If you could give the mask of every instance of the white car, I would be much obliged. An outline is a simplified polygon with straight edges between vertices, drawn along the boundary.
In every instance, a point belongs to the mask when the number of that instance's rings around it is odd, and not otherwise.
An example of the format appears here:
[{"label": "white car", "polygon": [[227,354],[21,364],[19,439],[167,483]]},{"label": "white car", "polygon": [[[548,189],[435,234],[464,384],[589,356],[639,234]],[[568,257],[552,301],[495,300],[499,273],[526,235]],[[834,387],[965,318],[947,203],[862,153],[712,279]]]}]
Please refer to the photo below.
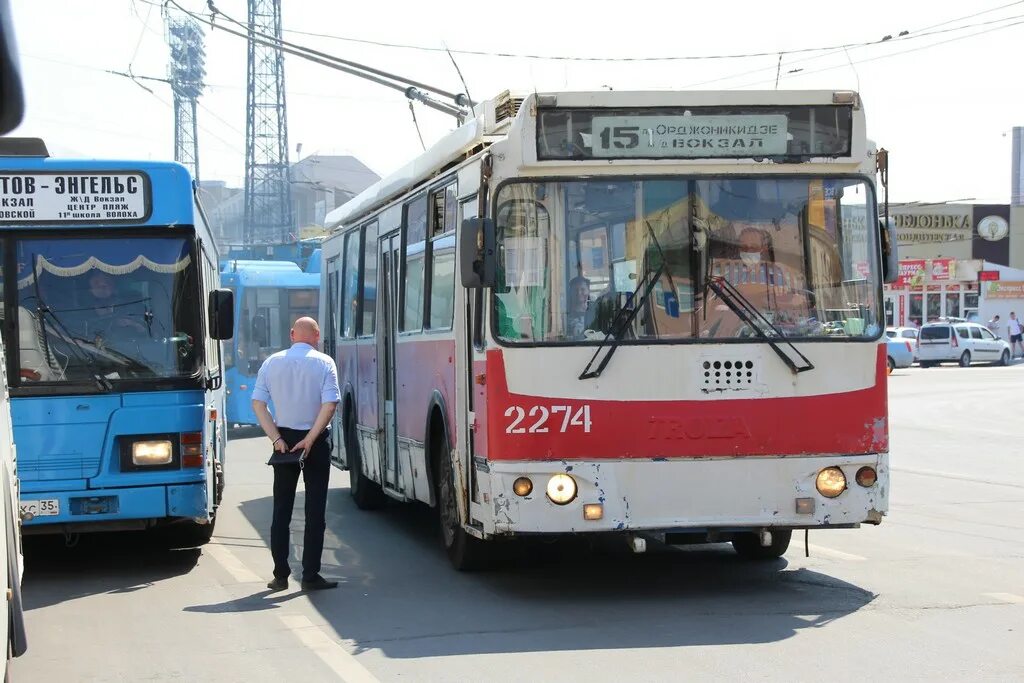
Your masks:
[{"label": "white car", "polygon": [[917,362],[916,342],[918,335],[918,329],[915,327],[887,327],[885,331],[886,336],[890,339],[904,339],[910,341],[913,351],[913,360]]},{"label": "white car", "polygon": [[956,321],[927,323],[921,327],[917,343],[917,354],[921,367],[927,367],[944,362],[958,362],[961,367],[967,367],[973,362],[989,362],[1007,366],[1011,361],[1011,352],[1008,342],[995,336],[990,330],[980,324]]}]

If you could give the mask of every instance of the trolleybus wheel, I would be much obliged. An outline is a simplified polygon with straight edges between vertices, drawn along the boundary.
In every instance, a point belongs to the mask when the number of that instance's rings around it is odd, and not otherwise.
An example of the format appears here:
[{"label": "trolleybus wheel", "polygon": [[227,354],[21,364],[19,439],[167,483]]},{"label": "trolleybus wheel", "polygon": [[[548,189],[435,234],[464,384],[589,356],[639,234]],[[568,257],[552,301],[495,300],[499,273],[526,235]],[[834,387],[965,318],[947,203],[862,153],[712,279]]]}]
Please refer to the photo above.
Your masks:
[{"label": "trolleybus wheel", "polygon": [[489,549],[485,542],[470,535],[462,527],[459,518],[455,479],[451,463],[450,451],[442,437],[440,445],[435,453],[437,465],[437,499],[441,538],[444,548],[453,567],[460,571],[470,571],[485,567],[489,556]]},{"label": "trolleybus wheel", "polygon": [[353,412],[349,411],[345,420],[344,438],[350,478],[350,494],[359,510],[372,510],[379,509],[384,503],[386,498],[380,486],[363,474],[360,449],[356,432],[356,426]]},{"label": "trolleybus wheel", "polygon": [[887,374],[891,375],[895,368],[895,363],[892,357],[887,357]]},{"label": "trolleybus wheel", "polygon": [[744,533],[736,536],[732,541],[734,549],[741,558],[749,560],[766,560],[779,558],[786,552],[790,543],[792,534],[792,530],[771,530],[772,540],[770,546],[761,546],[758,533]]},{"label": "trolleybus wheel", "polygon": [[959,363],[960,367],[969,367],[971,363],[971,355],[969,351],[964,351],[962,355],[961,355],[959,359]]}]

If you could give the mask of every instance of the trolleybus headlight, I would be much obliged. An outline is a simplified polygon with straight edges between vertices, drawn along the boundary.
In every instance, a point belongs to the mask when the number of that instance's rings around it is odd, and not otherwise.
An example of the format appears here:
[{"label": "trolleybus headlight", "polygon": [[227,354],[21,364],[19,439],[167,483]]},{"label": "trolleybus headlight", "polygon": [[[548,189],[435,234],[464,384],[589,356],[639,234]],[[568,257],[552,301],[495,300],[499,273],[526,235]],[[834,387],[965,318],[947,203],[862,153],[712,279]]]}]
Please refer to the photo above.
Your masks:
[{"label": "trolleybus headlight", "polygon": [[829,498],[834,498],[840,495],[846,488],[847,484],[845,476],[840,468],[833,466],[821,470],[817,476],[816,483],[817,491],[822,495]]},{"label": "trolleybus headlight", "polygon": [[576,497],[577,491],[577,485],[573,478],[567,474],[560,473],[552,476],[547,485],[547,496],[553,502],[560,505],[564,505],[569,503]]},{"label": "trolleybus headlight", "polygon": [[145,466],[150,465],[165,465],[171,463],[173,459],[173,451],[171,442],[167,440],[161,440],[159,441],[137,441],[132,444],[132,461],[134,465]]},{"label": "trolleybus headlight", "polygon": [[857,472],[855,478],[858,484],[863,487],[872,487],[877,481],[877,474],[874,468],[867,466],[863,466]]},{"label": "trolleybus headlight", "polygon": [[518,477],[513,484],[513,489],[516,495],[523,497],[530,495],[533,489],[532,481],[527,477]]}]

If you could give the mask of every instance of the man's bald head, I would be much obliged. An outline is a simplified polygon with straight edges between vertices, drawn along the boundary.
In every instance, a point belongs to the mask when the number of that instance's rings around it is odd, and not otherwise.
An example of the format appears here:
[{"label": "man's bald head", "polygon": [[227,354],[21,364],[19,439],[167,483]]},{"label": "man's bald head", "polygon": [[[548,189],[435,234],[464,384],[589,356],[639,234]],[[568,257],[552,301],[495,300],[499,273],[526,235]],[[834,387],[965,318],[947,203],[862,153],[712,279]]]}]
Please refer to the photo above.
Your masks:
[{"label": "man's bald head", "polygon": [[309,317],[303,317],[296,320],[291,329],[291,339],[293,343],[306,343],[314,347],[318,344],[320,336],[320,329],[316,320]]}]

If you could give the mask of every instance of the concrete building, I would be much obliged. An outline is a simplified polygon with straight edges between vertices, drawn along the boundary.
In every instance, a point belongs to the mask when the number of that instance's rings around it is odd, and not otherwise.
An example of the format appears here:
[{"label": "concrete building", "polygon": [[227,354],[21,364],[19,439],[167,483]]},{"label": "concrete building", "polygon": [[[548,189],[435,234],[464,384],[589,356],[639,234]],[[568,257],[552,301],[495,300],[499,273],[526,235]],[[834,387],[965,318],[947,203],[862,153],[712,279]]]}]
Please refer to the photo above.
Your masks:
[{"label": "concrete building", "polygon": [[[322,235],[325,215],[378,180],[379,176],[353,156],[311,155],[290,166],[292,213],[295,229],[292,236],[294,240]],[[222,181],[201,181],[200,195],[218,243],[226,252],[226,246],[242,244],[245,205],[243,188],[230,188]]]}]

